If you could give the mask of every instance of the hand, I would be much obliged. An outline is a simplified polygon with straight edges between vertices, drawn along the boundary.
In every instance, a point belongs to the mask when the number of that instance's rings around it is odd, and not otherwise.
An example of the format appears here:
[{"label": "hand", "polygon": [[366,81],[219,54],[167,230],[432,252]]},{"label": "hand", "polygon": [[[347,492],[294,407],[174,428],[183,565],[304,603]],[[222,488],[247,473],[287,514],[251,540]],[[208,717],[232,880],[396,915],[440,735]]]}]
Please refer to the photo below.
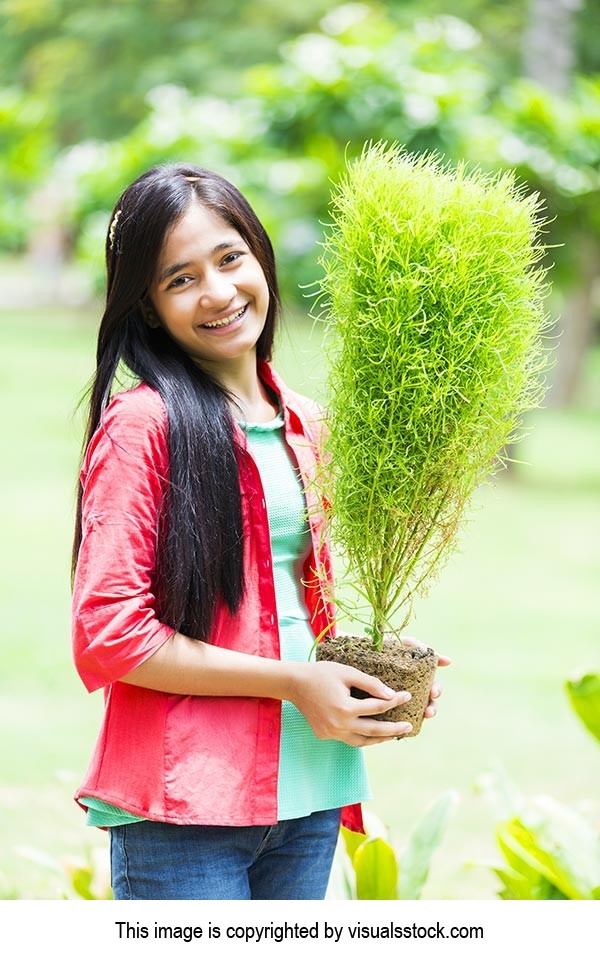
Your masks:
[{"label": "hand", "polygon": [[[371,720],[369,716],[378,714],[409,701],[411,696],[408,692],[396,692],[389,688],[378,679],[352,667],[326,661],[313,663],[299,663],[295,664],[294,679],[288,700],[292,701],[307,720],[318,739],[334,739],[353,746],[368,746],[389,741],[407,733],[413,728],[409,722],[386,722]],[[359,700],[350,694],[353,686],[369,693],[372,697]]]},{"label": "hand", "polygon": [[[424,714],[425,719],[434,717],[437,713],[437,707],[435,703],[442,693],[442,689],[438,682],[434,680],[430,694],[430,700]],[[427,646],[412,636],[401,636],[402,643],[423,649],[427,649]],[[438,653],[438,667],[445,667],[451,664],[451,659]]]}]

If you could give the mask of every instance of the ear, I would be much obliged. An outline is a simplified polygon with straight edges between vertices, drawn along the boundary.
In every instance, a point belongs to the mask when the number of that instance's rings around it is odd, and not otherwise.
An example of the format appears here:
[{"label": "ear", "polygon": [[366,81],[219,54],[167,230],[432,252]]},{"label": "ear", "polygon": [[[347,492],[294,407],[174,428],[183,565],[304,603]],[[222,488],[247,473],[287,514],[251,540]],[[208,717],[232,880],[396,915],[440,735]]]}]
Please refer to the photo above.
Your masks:
[{"label": "ear", "polygon": [[161,327],[161,322],[149,298],[145,297],[140,302],[140,306],[144,320],[149,327],[153,328],[157,328]]}]

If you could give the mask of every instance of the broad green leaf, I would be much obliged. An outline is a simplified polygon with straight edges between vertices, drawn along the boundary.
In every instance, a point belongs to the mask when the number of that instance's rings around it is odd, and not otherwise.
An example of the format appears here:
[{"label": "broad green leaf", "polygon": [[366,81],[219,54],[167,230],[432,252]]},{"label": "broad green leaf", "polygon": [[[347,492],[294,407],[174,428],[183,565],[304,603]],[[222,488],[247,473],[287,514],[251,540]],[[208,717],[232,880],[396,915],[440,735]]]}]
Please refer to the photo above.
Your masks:
[{"label": "broad green leaf", "polygon": [[555,886],[545,880],[544,881],[544,885],[546,888],[545,894],[539,896],[540,899],[547,900],[566,900],[567,896],[559,889]]},{"label": "broad green leaf", "polygon": [[600,884],[600,839],[590,824],[576,809],[566,806],[551,798],[541,796],[535,800],[531,815],[522,820],[542,849],[549,853],[555,876],[546,875],[562,891],[569,895],[567,885],[571,884],[581,892],[581,898],[591,899],[594,887]]},{"label": "broad green leaf", "polygon": [[91,891],[91,887],[93,880],[93,873],[91,867],[86,865],[80,866],[72,866],[68,872],[73,889],[82,899],[89,900],[94,900],[95,898]]},{"label": "broad green leaf", "polygon": [[353,862],[356,874],[356,881],[357,899],[362,900],[394,900],[398,898],[397,886],[398,882],[398,866],[396,856],[392,847],[381,838],[372,838],[364,842],[356,849]]},{"label": "broad green leaf", "polygon": [[441,796],[426,812],[409,837],[406,847],[400,858],[399,898],[412,900],[419,899],[428,875],[433,854],[440,842],[450,816],[458,797],[456,792],[448,791]]},{"label": "broad green leaf", "polygon": [[504,884],[504,889],[499,892],[499,897],[504,900],[565,900],[566,896],[543,876],[539,875],[535,881],[530,877],[526,878],[513,869],[494,869],[495,873]]},{"label": "broad green leaf", "polygon": [[356,851],[359,846],[364,843],[365,839],[364,835],[360,833],[354,832],[342,826],[340,830],[341,831],[341,835],[345,845],[346,851],[351,860],[353,859]]},{"label": "broad green leaf", "polygon": [[522,848],[517,842],[512,831],[512,822],[507,824],[500,824],[497,828],[496,837],[500,848],[512,870],[527,879],[532,886],[539,885],[539,882],[542,877],[538,868],[533,862],[528,860],[527,851]]},{"label": "broad green leaf", "polygon": [[569,899],[580,899],[585,898],[578,886],[572,883],[571,879],[563,873],[560,879],[555,866],[553,856],[538,844],[535,834],[527,829],[518,819],[514,819],[505,826],[507,834],[512,837],[513,843],[521,856],[531,867],[560,888]]},{"label": "broad green leaf", "polygon": [[600,741],[600,673],[589,673],[576,680],[570,680],[566,682],[566,688],[573,707],[580,719],[589,731]]},{"label": "broad green leaf", "polygon": [[[495,873],[503,884],[504,888],[498,893],[500,898],[504,900],[530,900],[535,899],[535,891],[536,887],[529,879],[525,878],[515,871],[511,869],[494,869]],[[537,877],[541,880],[541,875]]]},{"label": "broad green leaf", "polygon": [[591,899],[595,888],[600,882],[600,841],[591,827],[579,813],[549,798],[538,798],[526,813],[506,823],[500,830],[507,845],[532,868],[540,873],[570,899]]}]

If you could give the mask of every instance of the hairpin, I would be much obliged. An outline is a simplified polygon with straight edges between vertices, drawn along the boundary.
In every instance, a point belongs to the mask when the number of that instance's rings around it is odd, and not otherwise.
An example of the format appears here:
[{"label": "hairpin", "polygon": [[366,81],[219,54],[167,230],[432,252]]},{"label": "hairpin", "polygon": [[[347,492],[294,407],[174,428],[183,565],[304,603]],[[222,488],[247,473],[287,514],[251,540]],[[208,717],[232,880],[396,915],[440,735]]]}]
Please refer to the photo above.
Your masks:
[{"label": "hairpin", "polygon": [[118,209],[115,214],[110,226],[109,233],[109,244],[111,251],[113,250],[115,239],[116,230],[119,218],[122,211],[121,209]]}]

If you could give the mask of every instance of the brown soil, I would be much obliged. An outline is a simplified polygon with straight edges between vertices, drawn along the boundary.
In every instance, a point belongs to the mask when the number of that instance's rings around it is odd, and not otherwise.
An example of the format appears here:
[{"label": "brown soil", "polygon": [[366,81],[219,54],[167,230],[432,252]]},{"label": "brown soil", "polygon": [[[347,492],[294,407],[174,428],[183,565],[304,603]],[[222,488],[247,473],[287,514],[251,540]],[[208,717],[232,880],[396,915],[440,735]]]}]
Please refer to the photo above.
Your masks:
[{"label": "brown soil", "polygon": [[[367,637],[344,635],[333,638],[328,637],[316,647],[317,661],[332,661],[354,667],[377,678],[396,691],[405,690],[412,694],[410,702],[371,717],[381,721],[409,721],[413,727],[409,735],[399,737],[414,737],[420,730],[437,665],[437,654],[430,648],[422,649],[404,645],[396,635],[390,634],[384,637],[382,652],[373,650],[371,639]],[[358,698],[370,697],[363,690],[352,688],[351,693]]]}]

